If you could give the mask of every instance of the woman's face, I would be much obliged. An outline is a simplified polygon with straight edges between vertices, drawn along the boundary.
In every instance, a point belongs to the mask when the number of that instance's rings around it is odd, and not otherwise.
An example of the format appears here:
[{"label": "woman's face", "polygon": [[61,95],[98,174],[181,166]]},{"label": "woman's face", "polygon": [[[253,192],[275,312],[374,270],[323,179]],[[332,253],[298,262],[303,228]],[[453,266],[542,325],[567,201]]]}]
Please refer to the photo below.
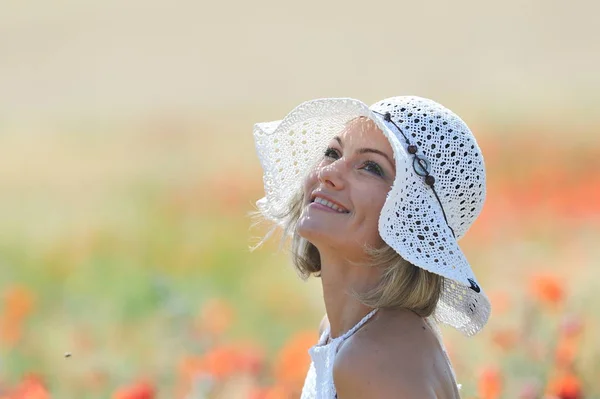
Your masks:
[{"label": "woman's face", "polygon": [[307,177],[304,183],[305,202],[297,227],[299,234],[313,244],[321,251],[327,248],[339,250],[350,257],[360,256],[364,251],[365,244],[373,248],[380,248],[383,242],[378,233],[378,222],[381,210],[395,177],[395,167],[392,149],[387,139],[373,121],[365,118],[357,118],[349,123],[345,129],[331,141],[320,162]]}]

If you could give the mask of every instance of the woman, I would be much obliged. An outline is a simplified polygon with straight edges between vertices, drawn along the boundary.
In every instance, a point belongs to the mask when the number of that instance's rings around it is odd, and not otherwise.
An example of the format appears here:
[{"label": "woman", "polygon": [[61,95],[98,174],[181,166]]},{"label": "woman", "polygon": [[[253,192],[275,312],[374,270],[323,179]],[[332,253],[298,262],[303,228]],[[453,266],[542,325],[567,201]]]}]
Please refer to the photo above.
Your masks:
[{"label": "woman", "polygon": [[264,172],[265,197],[256,203],[261,214],[281,227],[292,237],[293,261],[303,277],[321,276],[326,315],[321,325],[321,339],[309,351],[312,361],[302,393],[302,398],[460,398],[452,367],[437,328],[437,322],[447,323],[469,336],[478,332],[488,321],[490,306],[456,241],[463,236],[480,212],[485,198],[485,169],[481,152],[470,130],[458,116],[434,101],[418,97],[404,96],[382,100],[370,107],[354,99],[318,99],[301,104],[281,121],[257,124],[254,131],[256,147]]}]

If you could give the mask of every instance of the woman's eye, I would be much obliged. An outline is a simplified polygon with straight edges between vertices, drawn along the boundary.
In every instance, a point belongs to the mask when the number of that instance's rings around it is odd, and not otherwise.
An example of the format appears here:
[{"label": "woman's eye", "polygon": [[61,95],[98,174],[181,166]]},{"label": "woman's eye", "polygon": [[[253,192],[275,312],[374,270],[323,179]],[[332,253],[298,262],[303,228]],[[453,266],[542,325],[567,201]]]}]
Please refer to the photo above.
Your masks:
[{"label": "woman's eye", "polygon": [[378,164],[372,161],[368,161],[364,163],[363,169],[380,176],[384,176],[383,170]]},{"label": "woman's eye", "polygon": [[333,148],[329,147],[330,148],[327,148],[324,154],[326,158],[338,159],[340,156],[337,150]]}]

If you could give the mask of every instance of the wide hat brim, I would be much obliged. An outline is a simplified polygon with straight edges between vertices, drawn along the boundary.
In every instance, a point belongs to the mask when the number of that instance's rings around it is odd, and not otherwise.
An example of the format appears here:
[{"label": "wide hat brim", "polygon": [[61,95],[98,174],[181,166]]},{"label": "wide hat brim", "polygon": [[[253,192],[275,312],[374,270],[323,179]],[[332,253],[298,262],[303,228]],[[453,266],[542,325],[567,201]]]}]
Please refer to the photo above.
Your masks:
[{"label": "wide hat brim", "polygon": [[[434,315],[437,320],[450,325],[469,336],[479,332],[489,318],[490,310],[489,300],[477,282],[469,264],[458,243],[445,221],[438,201],[424,182],[423,177],[416,174],[412,166],[412,156],[406,150],[407,144],[396,128],[382,117],[381,106],[370,107],[359,100],[347,98],[327,98],[308,101],[297,106],[283,120],[254,124],[254,135],[256,150],[264,172],[263,179],[265,194],[257,203],[257,207],[264,217],[280,225],[284,225],[289,204],[301,188],[303,179],[319,161],[333,138],[341,132],[348,122],[358,117],[365,117],[374,121],[389,141],[392,148],[396,167],[396,177],[379,217],[379,232],[383,240],[404,259],[417,266],[444,277],[443,291]],[[406,206],[402,202],[411,196],[420,199],[420,210],[428,209],[423,215],[429,221],[406,228],[398,224],[407,219]]]}]

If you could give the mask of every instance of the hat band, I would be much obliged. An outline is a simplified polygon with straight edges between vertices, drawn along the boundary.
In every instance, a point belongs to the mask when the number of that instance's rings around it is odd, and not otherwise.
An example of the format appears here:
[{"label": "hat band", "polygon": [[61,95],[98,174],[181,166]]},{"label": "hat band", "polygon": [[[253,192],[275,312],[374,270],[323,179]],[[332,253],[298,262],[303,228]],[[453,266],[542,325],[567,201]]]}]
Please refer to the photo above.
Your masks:
[{"label": "hat band", "polygon": [[402,130],[391,118],[391,114],[387,112],[384,114],[374,111],[374,113],[382,116],[386,122],[391,122],[395,128],[399,131],[408,146],[406,151],[414,157],[412,165],[417,175],[424,177],[425,183],[430,186],[440,206],[445,222],[455,238],[456,238],[454,231],[448,222],[443,206],[434,186],[435,182],[434,176],[430,174],[430,163],[426,156],[424,155],[417,154],[418,148],[416,145],[412,144]]}]

